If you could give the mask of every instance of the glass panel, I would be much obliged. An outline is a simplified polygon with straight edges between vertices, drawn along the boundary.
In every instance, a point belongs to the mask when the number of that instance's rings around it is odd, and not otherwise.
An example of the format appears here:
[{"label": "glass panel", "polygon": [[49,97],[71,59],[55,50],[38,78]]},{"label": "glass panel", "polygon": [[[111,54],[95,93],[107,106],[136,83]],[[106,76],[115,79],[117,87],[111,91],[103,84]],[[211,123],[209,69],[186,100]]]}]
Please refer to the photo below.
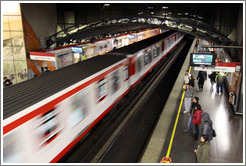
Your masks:
[{"label": "glass panel", "polygon": [[120,87],[120,79],[119,72],[117,71],[113,73],[111,81],[112,81],[112,94],[114,94]]},{"label": "glass panel", "polygon": [[12,42],[13,46],[23,46],[24,44],[23,32],[11,32]]},{"label": "glass panel", "polygon": [[71,99],[71,108],[69,112],[68,121],[68,123],[70,127],[71,128],[77,125],[78,124],[89,115],[89,109],[88,92],[87,90],[83,90],[83,91],[78,93],[74,96]]},{"label": "glass panel", "polygon": [[149,63],[153,62],[152,61],[152,50],[148,52],[149,59]]},{"label": "glass panel", "polygon": [[22,31],[23,30],[21,16],[9,16],[9,22],[11,32],[12,31],[14,30],[18,31]]},{"label": "glass panel", "polygon": [[12,61],[4,61],[3,64],[3,74],[9,75],[10,74],[15,74],[14,66],[14,62]]},{"label": "glass panel", "polygon": [[26,74],[28,73],[24,74],[20,72],[21,73],[18,73],[16,77],[16,81],[17,83],[22,82],[28,80],[28,74]]},{"label": "glass panel", "polygon": [[3,40],[6,40],[11,38],[10,33],[9,31],[5,32],[7,31],[3,32]]},{"label": "glass panel", "polygon": [[148,54],[147,52],[144,56],[144,61],[146,66],[148,63]]},{"label": "glass panel", "polygon": [[3,47],[3,60],[13,60],[13,58],[12,47]]},{"label": "glass panel", "polygon": [[9,31],[9,25],[8,16],[3,16],[3,31]]},{"label": "glass panel", "polygon": [[12,46],[12,41],[11,37],[10,32],[3,32],[3,47],[8,46]]},{"label": "glass panel", "polygon": [[97,101],[100,102],[105,98],[107,94],[106,87],[106,79],[103,79],[99,81],[97,87],[98,85],[97,91],[98,89],[97,94]]},{"label": "glass panel", "polygon": [[26,72],[27,74],[26,68],[27,70],[27,65],[26,61],[15,61],[14,64],[15,64],[15,68],[17,73],[16,74],[20,76],[21,75],[25,75]]},{"label": "glass panel", "polygon": [[13,47],[13,51],[14,59],[17,60],[24,60],[25,61],[26,60],[26,56],[25,47]]}]

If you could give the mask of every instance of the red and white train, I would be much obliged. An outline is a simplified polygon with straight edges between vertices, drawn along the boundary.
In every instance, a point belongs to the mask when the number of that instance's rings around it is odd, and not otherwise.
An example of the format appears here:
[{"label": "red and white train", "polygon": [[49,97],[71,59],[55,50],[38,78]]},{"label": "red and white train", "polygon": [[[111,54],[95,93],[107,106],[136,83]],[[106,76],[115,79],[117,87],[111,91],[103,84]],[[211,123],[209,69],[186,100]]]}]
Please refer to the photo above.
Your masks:
[{"label": "red and white train", "polygon": [[57,162],[63,156],[101,119],[110,111],[112,107],[124,97],[129,91],[134,86],[157,65],[159,61],[173,49],[183,39],[183,34],[179,32],[169,31],[164,33],[121,48],[110,52],[104,55],[95,57],[55,71],[46,73],[27,81],[3,89],[3,161],[3,163],[40,163]]}]

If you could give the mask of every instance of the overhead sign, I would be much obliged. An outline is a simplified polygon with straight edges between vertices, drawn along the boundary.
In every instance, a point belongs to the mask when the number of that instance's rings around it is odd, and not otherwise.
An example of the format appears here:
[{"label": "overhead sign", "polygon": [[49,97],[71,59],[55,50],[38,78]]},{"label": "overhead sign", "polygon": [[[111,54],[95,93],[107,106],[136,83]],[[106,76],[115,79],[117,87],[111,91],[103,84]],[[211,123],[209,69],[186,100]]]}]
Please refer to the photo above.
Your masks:
[{"label": "overhead sign", "polygon": [[50,61],[56,61],[55,56],[55,54],[46,53],[34,52],[29,52],[30,58],[31,60],[35,60]]},{"label": "overhead sign", "polygon": [[83,51],[81,47],[72,47],[72,51],[75,53],[83,53]]}]

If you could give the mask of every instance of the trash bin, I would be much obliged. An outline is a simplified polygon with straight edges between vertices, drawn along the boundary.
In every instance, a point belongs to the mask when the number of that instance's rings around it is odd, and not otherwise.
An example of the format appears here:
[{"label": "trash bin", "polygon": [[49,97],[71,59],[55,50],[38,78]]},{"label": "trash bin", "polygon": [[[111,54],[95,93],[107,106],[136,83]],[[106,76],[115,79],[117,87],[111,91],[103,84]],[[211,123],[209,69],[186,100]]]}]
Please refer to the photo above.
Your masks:
[{"label": "trash bin", "polygon": [[229,103],[233,105],[235,104],[235,96],[234,92],[230,92],[229,95]]}]

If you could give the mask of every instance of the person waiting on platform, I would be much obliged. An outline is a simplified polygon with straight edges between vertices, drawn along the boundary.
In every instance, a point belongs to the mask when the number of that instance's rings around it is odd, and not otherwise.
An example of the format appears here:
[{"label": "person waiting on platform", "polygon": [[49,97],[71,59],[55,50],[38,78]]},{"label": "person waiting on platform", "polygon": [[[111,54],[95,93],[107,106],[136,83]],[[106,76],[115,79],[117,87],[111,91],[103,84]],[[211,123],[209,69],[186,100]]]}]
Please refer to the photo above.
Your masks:
[{"label": "person waiting on platform", "polygon": [[218,73],[215,79],[216,84],[217,82],[216,86],[217,90],[217,94],[223,94],[223,92],[224,80],[226,75],[224,73],[220,72],[221,73]]},{"label": "person waiting on platform", "polygon": [[[199,103],[199,98],[198,97],[194,97],[193,100],[191,108],[189,114],[189,118],[187,128],[188,129],[184,130],[184,132],[188,132],[190,129],[191,124],[193,117],[193,116],[195,109],[195,105],[196,107]],[[195,135],[195,130],[193,126],[193,132]]]},{"label": "person waiting on platform", "polygon": [[183,86],[183,88],[185,91],[184,101],[185,111],[184,109],[183,113],[188,113],[190,111],[192,96],[193,98],[193,88],[190,84],[189,82],[188,84]]},{"label": "person waiting on platform", "polygon": [[209,161],[210,145],[208,141],[208,137],[206,135],[202,135],[200,139],[201,143],[194,151],[196,156],[196,159],[197,163],[208,163]]},{"label": "person waiting on platform", "polygon": [[3,87],[7,87],[13,84],[10,80],[11,79],[9,79],[6,77],[4,77]]},{"label": "person waiting on platform", "polygon": [[192,87],[194,88],[195,86],[195,80],[191,74],[189,81]]},{"label": "person waiting on platform", "polygon": [[216,72],[213,72],[207,76],[210,78],[211,86],[210,91],[211,93],[215,90],[213,90],[214,83],[215,85]]},{"label": "person waiting on platform", "polygon": [[187,84],[188,84],[190,79],[191,75],[188,70],[186,70],[184,78],[184,83]]},{"label": "person waiting on platform", "polygon": [[208,113],[206,112],[205,111],[202,115],[203,124],[202,127],[201,134],[203,135],[207,135],[208,139],[208,142],[213,139],[213,124]]},{"label": "person waiting on platform", "polygon": [[198,82],[199,90],[202,91],[203,89],[204,82],[207,78],[207,72],[205,71],[199,71],[197,78]]},{"label": "person waiting on platform", "polygon": [[196,141],[198,139],[199,133],[199,125],[201,125],[201,117],[203,112],[201,108],[200,104],[198,104],[195,106],[195,110],[193,116],[192,122],[195,126],[195,134],[194,136]]}]

